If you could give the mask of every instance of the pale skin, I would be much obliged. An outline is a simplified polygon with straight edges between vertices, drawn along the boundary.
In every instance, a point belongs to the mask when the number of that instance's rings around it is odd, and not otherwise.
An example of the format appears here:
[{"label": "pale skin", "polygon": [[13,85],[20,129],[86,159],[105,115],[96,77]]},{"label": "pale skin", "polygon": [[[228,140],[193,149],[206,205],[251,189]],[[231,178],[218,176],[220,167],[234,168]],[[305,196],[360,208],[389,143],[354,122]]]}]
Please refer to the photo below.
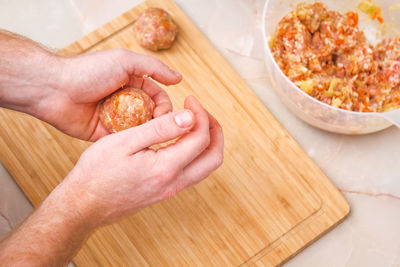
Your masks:
[{"label": "pale skin", "polygon": [[[153,80],[166,85],[178,84],[182,78],[180,74],[170,69],[159,60],[125,50],[112,50],[73,57],[62,57],[54,55],[33,42],[6,32],[0,32],[0,106],[30,114],[50,124],[67,134],[84,140],[95,141],[81,156],[77,164],[64,180],[30,216],[0,244],[0,266],[64,266],[72,259],[83,243],[97,227],[115,222],[152,204],[173,196],[184,188],[194,185],[203,180],[223,163],[223,134],[220,126],[213,116],[208,113],[194,97],[188,97],[185,101],[183,110],[172,112],[172,105],[168,96]],[[98,107],[99,101],[124,85],[140,88],[150,95],[156,104],[154,119],[142,125],[114,134],[109,134],[98,119]],[[178,138],[173,144],[156,151],[148,147]]]}]

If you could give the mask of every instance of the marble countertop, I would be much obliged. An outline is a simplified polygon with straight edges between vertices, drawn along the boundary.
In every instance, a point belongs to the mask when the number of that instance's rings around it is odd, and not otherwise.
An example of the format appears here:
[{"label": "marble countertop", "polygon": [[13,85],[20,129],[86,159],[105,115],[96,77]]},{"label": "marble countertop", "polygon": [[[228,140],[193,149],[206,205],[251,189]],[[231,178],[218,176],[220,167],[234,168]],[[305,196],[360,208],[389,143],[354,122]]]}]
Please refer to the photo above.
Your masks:
[{"label": "marble countertop", "polygon": [[[261,35],[261,16],[264,0],[175,0],[198,26],[244,79],[265,105],[342,192],[351,205],[351,213],[345,221],[288,262],[285,266],[364,266],[400,266],[400,129],[393,127],[377,133],[361,136],[346,136],[328,133],[312,127],[297,118],[286,109],[276,96],[268,79],[262,58],[263,46]],[[120,0],[116,1],[96,0],[36,0],[16,0],[12,1],[0,0],[0,27],[26,36],[53,48],[61,48],[65,46],[137,4],[139,0]],[[0,168],[0,239],[32,211],[32,207],[4,168]]]}]

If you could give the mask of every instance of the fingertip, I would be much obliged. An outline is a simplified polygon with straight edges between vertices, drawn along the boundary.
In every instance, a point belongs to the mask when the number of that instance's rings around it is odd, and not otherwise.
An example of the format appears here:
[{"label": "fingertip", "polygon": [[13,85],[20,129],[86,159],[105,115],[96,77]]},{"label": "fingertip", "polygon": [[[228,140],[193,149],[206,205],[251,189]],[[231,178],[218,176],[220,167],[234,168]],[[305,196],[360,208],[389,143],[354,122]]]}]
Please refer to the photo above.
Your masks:
[{"label": "fingertip", "polygon": [[99,120],[97,127],[96,125],[96,128],[90,137],[86,139],[87,141],[91,142],[95,142],[100,139],[107,135],[111,134],[102,124]]},{"label": "fingertip", "polygon": [[177,125],[181,128],[186,128],[190,127],[194,125],[194,115],[192,111],[190,110],[185,109],[183,110],[178,112],[174,115],[174,119]]},{"label": "fingertip", "polygon": [[151,56],[134,53],[130,53],[131,56],[126,68],[129,72],[137,77],[141,77],[144,75],[149,76],[155,80],[165,85],[171,85],[179,83],[182,79],[182,75],[179,73],[169,68],[169,66],[164,63],[159,59],[155,57]]},{"label": "fingertip", "polygon": [[168,74],[166,74],[163,81],[158,81],[161,82],[165,85],[174,85],[180,83],[182,79],[182,75],[180,73],[168,68]]},{"label": "fingertip", "polygon": [[199,105],[199,103],[197,99],[193,96],[189,95],[191,96],[186,97],[185,101],[184,102],[184,107],[186,108],[193,107],[195,105]]},{"label": "fingertip", "polygon": [[172,70],[173,71],[176,78],[176,84],[182,81],[183,77],[182,74],[176,71]]}]

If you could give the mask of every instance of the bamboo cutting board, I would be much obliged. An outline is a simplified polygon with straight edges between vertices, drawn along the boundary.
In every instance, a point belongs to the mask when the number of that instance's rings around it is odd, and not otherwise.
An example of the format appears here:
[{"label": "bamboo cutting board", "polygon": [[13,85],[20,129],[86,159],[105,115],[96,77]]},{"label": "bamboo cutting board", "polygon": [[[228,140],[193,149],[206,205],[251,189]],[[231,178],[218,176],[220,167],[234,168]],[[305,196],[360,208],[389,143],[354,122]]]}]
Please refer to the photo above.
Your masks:
[{"label": "bamboo cutting board", "polygon": [[[232,266],[244,265],[272,266],[281,264],[343,219],[349,213],[349,205],[328,179],[273,117],[237,74],[197,28],[172,0],[148,0],[62,50],[60,54],[71,55],[114,48],[124,48],[156,56],[183,75],[184,79],[179,85],[166,88],[176,108],[181,108],[185,97],[192,94],[214,115],[223,127],[225,136],[225,164],[206,180],[193,188],[185,190],[169,200],[152,206],[115,224],[100,229],[91,236],[73,261],[79,266]],[[82,151],[91,144],[65,136],[50,126],[27,115],[0,109],[1,160],[35,206],[40,203],[73,167]],[[133,37],[132,25],[139,12],[150,6],[163,8],[170,12],[180,28],[178,40],[170,50],[153,53],[139,47]]]}]

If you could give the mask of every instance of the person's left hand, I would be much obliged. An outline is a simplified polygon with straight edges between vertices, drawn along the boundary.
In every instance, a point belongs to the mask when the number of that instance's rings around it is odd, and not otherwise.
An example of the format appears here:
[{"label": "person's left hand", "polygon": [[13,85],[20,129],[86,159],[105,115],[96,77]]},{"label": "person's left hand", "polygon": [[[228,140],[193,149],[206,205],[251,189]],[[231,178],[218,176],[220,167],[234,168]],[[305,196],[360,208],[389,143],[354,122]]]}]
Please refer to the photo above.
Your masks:
[{"label": "person's left hand", "polygon": [[53,90],[46,95],[39,104],[35,116],[51,124],[68,135],[90,141],[95,141],[109,133],[102,124],[98,117],[99,104],[101,100],[123,86],[130,86],[144,90],[155,102],[154,117],[158,117],[173,110],[172,105],[166,92],[155,83],[153,79],[165,85],[178,84],[182,78],[180,74],[170,69],[158,59],[148,56],[139,54],[123,49],[115,49],[106,51],[80,55],[75,57],[58,57],[54,60],[59,79],[55,83]]}]

